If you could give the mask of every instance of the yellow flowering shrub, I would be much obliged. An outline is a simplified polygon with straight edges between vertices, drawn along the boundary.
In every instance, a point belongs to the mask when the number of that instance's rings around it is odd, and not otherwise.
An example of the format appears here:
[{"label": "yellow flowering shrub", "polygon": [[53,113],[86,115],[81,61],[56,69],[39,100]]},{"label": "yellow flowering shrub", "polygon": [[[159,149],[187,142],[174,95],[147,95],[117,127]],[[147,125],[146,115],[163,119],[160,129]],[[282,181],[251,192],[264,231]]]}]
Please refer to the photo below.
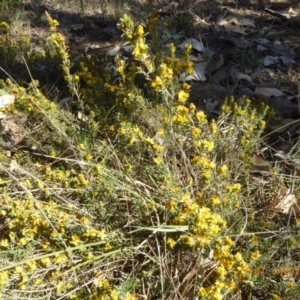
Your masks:
[{"label": "yellow flowering shrub", "polygon": [[[14,157],[22,169],[19,173],[7,172],[11,157],[1,156],[0,187],[2,193],[0,217],[4,225],[0,232],[0,250],[17,253],[13,262],[9,254],[4,256],[0,268],[0,292],[19,296],[26,292],[45,298],[49,289],[53,298],[80,299],[139,299],[143,292],[150,299],[173,297],[175,293],[186,299],[221,299],[239,289],[249,279],[250,269],[262,257],[257,244],[248,252],[238,247],[236,237],[246,230],[241,225],[243,218],[236,220],[241,208],[249,173],[249,158],[256,150],[257,144],[266,124],[264,118],[269,110],[265,104],[255,105],[248,99],[225,99],[220,109],[220,117],[213,119],[188,101],[191,85],[180,81],[181,73],[193,73],[193,63],[189,60],[192,47],[188,44],[179,51],[171,40],[162,41],[161,29],[168,30],[167,20],[161,21],[157,13],[151,12],[145,23],[136,25],[129,16],[124,15],[117,26],[123,33],[123,40],[132,47],[132,57],[126,59],[118,54],[112,58],[104,55],[82,56],[73,68],[72,54],[63,35],[58,30],[59,23],[46,13],[49,31],[44,47],[46,57],[57,63],[63,74],[64,88],[82,114],[80,118],[75,112],[64,110],[49,100],[34,79],[25,87],[10,80],[1,80],[1,88],[16,96],[16,103],[4,111],[11,115],[23,113],[29,118],[26,124],[26,151],[15,149]],[[6,52],[16,47],[14,40],[9,41],[9,26],[1,23],[0,28],[5,36]],[[24,52],[33,54],[28,59],[36,59],[29,40],[24,40]],[[211,268],[205,266],[207,261]],[[158,275],[162,280],[158,283]]]}]

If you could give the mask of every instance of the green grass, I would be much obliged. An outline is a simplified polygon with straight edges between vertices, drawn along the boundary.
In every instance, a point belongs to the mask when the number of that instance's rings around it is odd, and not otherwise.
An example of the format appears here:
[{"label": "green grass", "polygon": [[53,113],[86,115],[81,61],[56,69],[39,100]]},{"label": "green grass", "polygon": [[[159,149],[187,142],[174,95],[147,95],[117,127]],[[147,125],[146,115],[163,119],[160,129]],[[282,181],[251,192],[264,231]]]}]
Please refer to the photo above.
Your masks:
[{"label": "green grass", "polygon": [[[295,195],[299,189],[297,170],[289,177],[283,165],[275,164],[271,166],[265,177],[254,172],[251,158],[262,151],[267,122],[272,113],[265,100],[253,101],[245,97],[224,99],[217,118],[210,118],[192,104],[186,104],[190,89],[189,84],[178,81],[182,72],[191,72],[190,47],[179,51],[173,43],[171,34],[160,34],[160,30],[170,30],[153,12],[144,25],[137,25],[126,15],[118,22],[125,42],[132,44],[134,59],[127,61],[118,56],[114,58],[117,77],[104,67],[106,56],[84,56],[75,59],[58,27],[58,22],[47,14],[47,37],[40,42],[27,32],[15,33],[14,24],[0,23],[1,45],[6,57],[1,57],[8,67],[0,83],[2,89],[16,97],[15,104],[2,109],[6,116],[2,123],[2,135],[15,135],[19,133],[23,138],[19,144],[8,145],[5,140],[1,141],[3,150],[0,157],[0,221],[0,291],[2,299],[229,299],[240,292],[245,299],[278,299],[298,296],[298,219],[292,214],[281,214],[271,207],[260,211],[259,204],[267,202],[293,185]],[[56,87],[67,97],[71,97],[71,109],[60,107],[52,98],[54,87],[48,85],[55,75],[59,79]],[[147,74],[150,79],[142,89],[136,85],[136,73]],[[18,71],[19,78],[8,78],[9,70]],[[40,77],[31,74],[38,74],[41,66],[48,66]],[[21,53],[25,59],[20,62],[15,59]],[[292,157],[298,158],[297,144]]]}]

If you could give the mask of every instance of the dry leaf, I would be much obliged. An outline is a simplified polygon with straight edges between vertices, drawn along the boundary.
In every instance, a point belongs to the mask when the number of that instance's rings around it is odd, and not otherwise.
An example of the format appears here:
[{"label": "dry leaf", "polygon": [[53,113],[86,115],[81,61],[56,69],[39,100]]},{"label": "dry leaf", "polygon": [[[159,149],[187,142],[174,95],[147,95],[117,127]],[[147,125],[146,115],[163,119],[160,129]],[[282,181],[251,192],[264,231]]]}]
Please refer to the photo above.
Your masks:
[{"label": "dry leaf", "polygon": [[275,88],[260,87],[256,87],[255,92],[255,94],[259,95],[263,95],[267,97],[278,97],[284,95],[282,94],[284,93],[279,90]]},{"label": "dry leaf", "polygon": [[284,214],[289,214],[291,207],[294,207],[292,206],[297,205],[297,200],[296,196],[292,194],[287,194],[289,195],[284,196],[275,208],[279,210]]},{"label": "dry leaf", "polygon": [[1,95],[0,98],[0,108],[3,108],[13,103],[14,103],[15,99],[15,96],[13,95]]},{"label": "dry leaf", "polygon": [[15,146],[23,141],[26,135],[25,132],[25,125],[27,120],[27,116],[25,115],[20,114],[16,114],[10,116],[3,119],[1,119],[0,126],[0,134],[1,134],[6,146],[10,148]]},{"label": "dry leaf", "polygon": [[252,46],[252,43],[246,40],[244,36],[243,36],[239,38],[234,39],[236,38],[233,38],[233,40],[235,44],[238,48],[244,48]]},{"label": "dry leaf", "polygon": [[277,56],[267,56],[261,60],[263,62],[264,66],[267,66],[278,63],[278,61],[279,57]]},{"label": "dry leaf", "polygon": [[189,58],[188,59],[193,62],[200,62],[204,60],[204,58],[200,56],[201,57],[193,55],[189,55]]},{"label": "dry leaf", "polygon": [[273,199],[265,206],[256,213],[259,213],[271,211],[277,209],[277,210],[281,210],[281,212],[287,214],[294,205],[297,206],[297,200],[295,196],[289,193],[291,189],[289,189],[285,192],[284,192],[280,189],[274,199]]},{"label": "dry leaf", "polygon": [[78,111],[77,116],[78,119],[84,122],[87,122],[88,121],[88,117],[85,115],[80,111]]},{"label": "dry leaf", "polygon": [[193,38],[190,38],[178,45],[179,48],[182,49],[184,48],[186,44],[191,44],[193,48],[194,49],[200,52],[203,52],[204,51],[204,47],[202,43],[197,40]]},{"label": "dry leaf", "polygon": [[232,78],[235,82],[243,79],[249,82],[250,84],[252,81],[252,79],[247,75],[237,71],[235,68],[231,68],[229,72]]},{"label": "dry leaf", "polygon": [[15,159],[12,159],[10,165],[10,172],[16,175],[20,175],[26,173],[17,162]]},{"label": "dry leaf", "polygon": [[243,26],[255,27],[254,22],[252,19],[247,18],[243,18],[238,20],[238,25]]},{"label": "dry leaf", "polygon": [[257,48],[257,52],[262,52],[267,50],[267,48],[261,45],[258,45]]},{"label": "dry leaf", "polygon": [[70,104],[72,100],[72,97],[67,97],[65,98],[64,98],[57,102],[59,103],[57,103],[60,107],[69,108]]},{"label": "dry leaf", "polygon": [[224,26],[226,30],[236,33],[243,34],[243,35],[246,34],[246,30],[245,32],[244,28],[233,25],[224,25],[226,26],[222,25]]},{"label": "dry leaf", "polygon": [[206,103],[204,104],[206,104],[206,108],[208,112],[212,113],[214,112],[218,112],[215,109],[219,104],[220,101],[217,100],[207,99]]},{"label": "dry leaf", "polygon": [[246,87],[241,87],[240,90],[241,94],[245,95],[250,97],[255,95],[255,94],[250,88]]},{"label": "dry leaf", "polygon": [[265,169],[269,167],[269,163],[260,155],[258,154],[256,155],[251,158],[251,162],[253,166],[258,168],[259,169]]},{"label": "dry leaf", "polygon": [[268,39],[262,38],[258,38],[254,40],[261,45],[265,45],[270,44],[270,41]]},{"label": "dry leaf", "polygon": [[264,66],[267,66],[278,63],[278,62],[282,62],[282,64],[286,66],[290,66],[292,64],[296,63],[293,59],[287,56],[283,55],[279,56],[267,56],[261,60],[263,62]]},{"label": "dry leaf", "polygon": [[14,159],[12,159],[10,165],[10,172],[12,172],[16,169],[20,169],[20,167],[16,160]]},{"label": "dry leaf", "polygon": [[285,56],[281,56],[280,55],[279,60],[281,60],[283,64],[284,65],[288,67],[292,64],[295,64],[296,62],[296,61],[289,57]]},{"label": "dry leaf", "polygon": [[289,47],[289,45],[282,44],[280,41],[277,40],[273,43],[272,50],[275,52],[283,56],[292,57],[296,56],[295,55],[295,50]]},{"label": "dry leaf", "polygon": [[76,31],[81,30],[84,28],[84,24],[78,23],[74,23],[76,24],[72,24],[70,27],[74,30]]},{"label": "dry leaf", "polygon": [[189,75],[187,75],[187,77],[185,72],[181,74],[180,79],[182,81],[189,81],[193,80],[198,81],[204,81],[207,79],[205,75],[207,73],[206,70],[207,63],[205,62],[200,62],[202,63],[197,63],[193,65],[193,67],[195,71],[193,74]]}]

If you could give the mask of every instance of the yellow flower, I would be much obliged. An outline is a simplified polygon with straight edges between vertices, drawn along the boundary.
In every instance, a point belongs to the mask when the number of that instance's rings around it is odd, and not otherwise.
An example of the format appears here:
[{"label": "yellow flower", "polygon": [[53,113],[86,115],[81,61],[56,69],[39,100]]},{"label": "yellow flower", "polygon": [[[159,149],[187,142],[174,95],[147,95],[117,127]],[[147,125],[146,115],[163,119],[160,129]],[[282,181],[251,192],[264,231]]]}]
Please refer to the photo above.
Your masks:
[{"label": "yellow flower", "polygon": [[47,23],[48,21],[49,26],[53,27],[57,27],[59,24],[59,22],[54,19],[52,19],[52,18],[46,11],[45,14],[47,19]]},{"label": "yellow flower", "polygon": [[203,297],[207,296],[207,292],[205,288],[201,287],[200,286],[199,293],[201,297]]},{"label": "yellow flower", "polygon": [[178,105],[180,106],[177,106],[177,112],[182,115],[186,115],[189,111],[188,108],[182,105]]},{"label": "yellow flower", "polygon": [[215,293],[214,291],[213,298],[215,300],[222,300],[223,299],[223,295],[218,291],[216,291]]},{"label": "yellow flower", "polygon": [[59,263],[63,263],[67,261],[68,259],[66,255],[62,253],[55,256],[55,262],[59,264]]},{"label": "yellow flower", "polygon": [[159,128],[157,133],[161,135],[164,135],[165,134],[165,130],[163,128]]},{"label": "yellow flower", "polygon": [[295,286],[295,283],[293,281],[289,281],[287,282],[286,283],[287,287],[291,288]]},{"label": "yellow flower", "polygon": [[250,140],[245,136],[244,135],[241,139],[241,144],[244,146],[248,145],[249,143],[250,145]]},{"label": "yellow flower", "polygon": [[191,132],[194,137],[200,134],[201,132],[201,130],[199,128],[195,127],[193,127],[191,131]]},{"label": "yellow flower", "polygon": [[198,121],[199,122],[205,124],[207,121],[205,113],[203,111],[199,111],[196,113],[196,117]]},{"label": "yellow flower", "polygon": [[143,26],[139,24],[136,28],[134,34],[136,37],[140,37],[144,34],[144,30]]},{"label": "yellow flower", "polygon": [[176,243],[172,238],[168,238],[167,241],[167,243],[172,250],[176,244]]},{"label": "yellow flower", "polygon": [[85,150],[86,148],[84,144],[82,143],[81,143],[77,145],[77,148],[80,150]]},{"label": "yellow flower", "polygon": [[237,183],[236,184],[230,185],[226,187],[227,192],[232,193],[238,191],[242,188],[241,184]]},{"label": "yellow flower", "polygon": [[155,143],[153,139],[149,137],[147,137],[146,139],[145,137],[145,142],[146,142],[151,145],[154,145]]},{"label": "yellow flower", "polygon": [[126,129],[121,127],[121,128],[118,129],[118,132],[121,134],[125,134],[126,133]]},{"label": "yellow flower", "polygon": [[89,251],[86,257],[87,260],[92,260],[94,257],[94,255],[90,252]]},{"label": "yellow flower", "polygon": [[187,42],[184,46],[184,52],[187,54],[189,54],[193,47],[192,44],[188,43]]},{"label": "yellow flower", "polygon": [[176,122],[180,124],[189,124],[190,122],[190,121],[186,116],[180,115],[175,115],[175,117],[174,115],[172,119],[175,123]]},{"label": "yellow flower", "polygon": [[81,240],[80,241],[80,237],[76,234],[74,234],[71,239],[70,243],[74,244],[75,246],[79,244]]},{"label": "yellow flower", "polygon": [[163,78],[164,78],[168,79],[172,77],[173,73],[172,69],[168,68],[166,64],[164,63],[162,63],[159,68],[159,75]]},{"label": "yellow flower", "polygon": [[175,55],[176,49],[175,45],[173,43],[169,43],[171,44],[168,44],[169,52],[170,50],[170,55],[173,57]]},{"label": "yellow flower", "polygon": [[46,257],[48,258],[43,258],[40,260],[42,264],[43,265],[47,267],[51,265],[51,261],[50,258]]},{"label": "yellow flower", "polygon": [[8,239],[2,239],[0,242],[0,246],[7,248],[9,246]]},{"label": "yellow flower", "polygon": [[139,38],[133,51],[134,58],[137,59],[143,60],[146,59],[147,55],[148,46],[140,39]]},{"label": "yellow flower", "polygon": [[196,109],[196,107],[192,102],[189,106],[189,112],[194,112]]},{"label": "yellow flower", "polygon": [[232,246],[234,243],[231,239],[230,237],[226,236],[224,237],[224,241],[227,245]]},{"label": "yellow flower", "polygon": [[225,175],[227,173],[228,169],[227,165],[224,164],[220,166],[222,167],[219,168],[219,174]]},{"label": "yellow flower", "polygon": [[164,150],[163,146],[156,144],[152,145],[152,146],[155,151],[159,153],[163,151]]},{"label": "yellow flower", "polygon": [[9,29],[9,27],[8,23],[5,22],[1,22],[0,24],[0,28],[5,30]]},{"label": "yellow flower", "polygon": [[88,153],[83,157],[87,160],[90,160],[94,157],[90,154]]},{"label": "yellow flower", "polygon": [[186,234],[184,234],[180,236],[180,238],[182,241],[182,242],[191,247],[195,245],[195,239],[193,237]]},{"label": "yellow flower", "polygon": [[50,243],[48,240],[47,240],[43,241],[43,243],[41,245],[43,249],[47,249],[49,247]]},{"label": "yellow flower", "polygon": [[215,134],[217,130],[217,125],[215,121],[216,120],[212,120],[210,123],[210,130],[212,134]]},{"label": "yellow flower", "polygon": [[25,237],[22,238],[19,240],[18,245],[22,246],[26,245],[27,242],[27,238],[23,238]]},{"label": "yellow flower", "polygon": [[183,90],[179,90],[178,95],[178,100],[179,102],[184,103],[187,101],[189,97],[189,93],[188,93]]},{"label": "yellow flower", "polygon": [[214,169],[216,165],[215,162],[208,160],[204,160],[202,163],[203,167],[207,169]]},{"label": "yellow flower", "polygon": [[5,271],[0,272],[0,286],[3,285],[8,281],[9,277],[9,273],[7,270]]},{"label": "yellow flower", "polygon": [[110,296],[112,300],[118,300],[119,299],[120,291],[114,290],[112,292],[111,290]]},{"label": "yellow flower", "polygon": [[153,158],[153,161],[157,164],[161,164],[163,161],[164,160],[160,157],[157,157]]},{"label": "yellow flower", "polygon": [[132,145],[136,140],[136,138],[135,137],[131,135],[130,137],[129,135],[129,145]]},{"label": "yellow flower", "polygon": [[90,228],[86,230],[85,236],[89,237],[93,237],[97,236],[97,230],[93,228]]},{"label": "yellow flower", "polygon": [[204,140],[203,143],[204,147],[209,151],[213,150],[214,148],[214,143],[215,142],[211,141]]},{"label": "yellow flower", "polygon": [[113,247],[110,243],[106,243],[105,248],[106,251],[108,251],[112,249],[113,249]]},{"label": "yellow flower", "polygon": [[210,234],[216,235],[221,229],[218,225],[213,224],[213,225],[210,226]]},{"label": "yellow flower", "polygon": [[25,263],[26,265],[26,270],[30,272],[34,271],[36,268],[36,262],[34,260],[30,260],[32,261],[29,261]]},{"label": "yellow flower", "polygon": [[217,196],[211,196],[210,199],[212,201],[213,205],[216,205],[221,203],[220,198]]},{"label": "yellow flower", "polygon": [[156,89],[162,88],[164,84],[162,80],[159,76],[156,76],[154,80],[151,82],[151,86]]},{"label": "yellow flower", "polygon": [[167,209],[171,212],[174,212],[175,210],[176,202],[172,200],[168,200],[166,203],[166,205]]},{"label": "yellow flower", "polygon": [[234,290],[237,288],[237,283],[233,281],[228,281],[230,282],[226,282],[225,285],[227,288]]},{"label": "yellow flower", "polygon": [[133,167],[131,164],[126,164],[123,166],[127,169],[125,170],[132,171]]},{"label": "yellow flower", "polygon": [[103,230],[98,231],[97,237],[101,238],[102,239],[106,236],[104,228]]},{"label": "yellow flower", "polygon": [[242,256],[240,252],[237,252],[234,256],[235,260],[239,262],[243,260]]},{"label": "yellow flower", "polygon": [[23,268],[20,266],[16,266],[14,270],[14,273],[19,274],[23,274],[24,272]]},{"label": "yellow flower", "polygon": [[258,250],[253,252],[252,252],[250,257],[252,261],[253,260],[257,260],[261,255],[259,251]]},{"label": "yellow flower", "polygon": [[99,164],[98,163],[95,167],[95,169],[98,175],[100,175],[102,172],[102,166]]},{"label": "yellow flower", "polygon": [[221,277],[225,277],[227,274],[226,267],[225,269],[224,265],[220,264],[222,265],[219,265],[219,266],[216,271],[217,271],[217,272]]},{"label": "yellow flower", "polygon": [[127,293],[124,299],[125,300],[137,300],[139,299],[135,296],[129,293]]}]

